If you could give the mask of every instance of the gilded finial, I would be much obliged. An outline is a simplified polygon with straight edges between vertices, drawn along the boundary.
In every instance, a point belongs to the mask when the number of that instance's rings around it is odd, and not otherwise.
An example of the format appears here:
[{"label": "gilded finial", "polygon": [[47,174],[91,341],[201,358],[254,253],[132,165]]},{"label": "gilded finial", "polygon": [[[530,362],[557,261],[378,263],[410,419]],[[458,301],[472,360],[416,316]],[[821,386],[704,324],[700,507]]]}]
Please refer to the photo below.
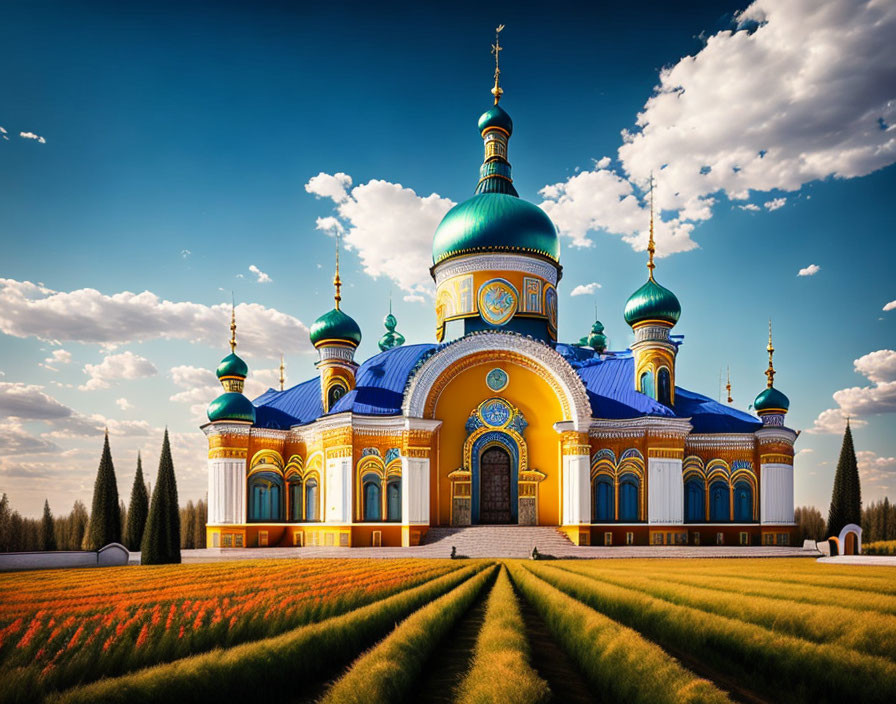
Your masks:
[{"label": "gilded finial", "polygon": [[232,311],[230,328],[231,332],[231,337],[229,342],[231,349],[231,353],[235,353],[235,349],[237,345],[236,338],[235,306],[235,300],[232,293]]},{"label": "gilded finial", "polygon": [[280,391],[283,391],[285,386],[285,371],[284,356],[281,351],[280,368],[279,366],[280,375],[279,379],[280,385]]},{"label": "gilded finial", "polygon": [[651,170],[650,179],[650,217],[648,249],[649,259],[647,266],[649,271],[649,277],[652,281],[654,277],[653,273],[655,268],[654,258],[655,252],[654,227],[654,180],[653,173]]},{"label": "gilded finial", "polygon": [[727,403],[730,404],[733,402],[733,397],[732,399],[731,392],[732,388],[730,378],[730,365],[727,369],[727,381],[726,385],[727,399]]},{"label": "gilded finial", "polygon": [[339,273],[339,260],[340,238],[340,234],[337,232],[335,236],[336,241],[335,264],[335,273],[333,281],[335,292],[334,298],[335,302],[335,308],[339,310],[341,298],[341,285],[342,285]]},{"label": "gilded finial", "polygon": [[504,29],[504,25],[502,24],[496,28],[495,41],[491,48],[491,52],[495,58],[494,86],[491,91],[494,97],[495,106],[497,105],[504,91],[499,86],[500,67],[499,69],[499,53],[504,49],[500,46],[499,39],[499,34]]},{"label": "gilded finial", "polygon": [[769,366],[765,373],[768,380],[767,385],[769,389],[773,386],[775,371],[773,364],[773,357],[774,349],[772,341],[772,328],[771,321],[769,318],[769,336],[767,349],[769,357]]}]

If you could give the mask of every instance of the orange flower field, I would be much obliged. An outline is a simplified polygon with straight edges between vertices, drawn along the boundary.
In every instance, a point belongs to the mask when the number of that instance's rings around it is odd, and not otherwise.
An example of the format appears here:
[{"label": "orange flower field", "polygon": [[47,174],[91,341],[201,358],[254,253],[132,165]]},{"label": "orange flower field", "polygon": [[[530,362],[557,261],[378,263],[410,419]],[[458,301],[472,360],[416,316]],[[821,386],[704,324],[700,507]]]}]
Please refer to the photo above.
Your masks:
[{"label": "orange flower field", "polygon": [[433,560],[306,560],[267,560],[208,564],[28,572],[0,575],[0,682],[0,701],[34,701],[33,693],[60,689],[209,650],[270,636],[345,612],[451,571],[455,565]]}]

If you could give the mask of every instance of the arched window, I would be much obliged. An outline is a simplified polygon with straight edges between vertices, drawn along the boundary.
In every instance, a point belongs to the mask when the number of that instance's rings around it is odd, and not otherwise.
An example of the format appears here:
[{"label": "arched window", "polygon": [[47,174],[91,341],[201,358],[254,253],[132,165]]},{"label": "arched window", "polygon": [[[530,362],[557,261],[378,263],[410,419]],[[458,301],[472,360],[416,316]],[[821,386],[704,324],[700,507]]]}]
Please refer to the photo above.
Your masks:
[{"label": "arched window", "polygon": [[669,370],[666,368],[661,368],[658,373],[657,378],[657,400],[664,405],[671,406],[671,379]]},{"label": "arched window", "polygon": [[626,522],[633,522],[638,520],[638,506],[639,480],[633,475],[628,474],[619,483],[619,521]]},{"label": "arched window", "polygon": [[387,520],[392,521],[401,521],[401,486],[400,479],[391,479],[387,484]]},{"label": "arched window", "polygon": [[701,522],[705,521],[705,481],[701,478],[693,477],[685,483],[685,522]]},{"label": "arched window", "polygon": [[289,520],[295,522],[302,521],[303,515],[303,506],[302,499],[303,497],[302,484],[299,479],[288,481]]},{"label": "arched window", "polygon": [[278,475],[271,472],[260,472],[250,477],[249,483],[250,510],[249,515],[249,521],[282,521],[283,479]]},{"label": "arched window", "polygon": [[722,480],[716,480],[710,486],[710,521],[715,522],[725,522],[730,521],[730,490],[728,484]]},{"label": "arched window", "polygon": [[640,388],[642,393],[651,397],[652,398],[656,398],[654,383],[654,378],[652,372],[646,371],[641,374],[640,383]]},{"label": "arched window", "polygon": [[593,482],[593,504],[592,508],[593,522],[600,523],[614,521],[614,508],[613,485],[612,480],[606,476],[598,476]]},{"label": "arched window", "polygon": [[753,497],[752,488],[749,482],[745,481],[740,481],[735,484],[734,491],[734,518],[735,522],[751,522],[753,519]]},{"label": "arched window", "polygon": [[328,398],[328,411],[333,409],[339,399],[345,395],[347,391],[346,387],[338,383],[335,383],[329,387],[327,398]]},{"label": "arched window", "polygon": [[314,478],[306,480],[304,493],[305,497],[304,512],[304,517],[305,521],[319,521],[318,504],[318,481]]},{"label": "arched window", "polygon": [[369,521],[380,521],[382,513],[381,510],[381,480],[377,475],[369,474],[364,476],[362,484],[363,488],[363,512],[364,520]]}]

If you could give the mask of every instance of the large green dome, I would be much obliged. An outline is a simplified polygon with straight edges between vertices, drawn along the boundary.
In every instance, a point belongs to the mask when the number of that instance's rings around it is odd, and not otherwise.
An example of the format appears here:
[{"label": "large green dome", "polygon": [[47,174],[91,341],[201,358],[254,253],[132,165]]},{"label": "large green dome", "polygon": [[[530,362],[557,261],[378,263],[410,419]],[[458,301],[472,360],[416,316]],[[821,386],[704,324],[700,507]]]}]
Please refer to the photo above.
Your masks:
[{"label": "large green dome", "polygon": [[255,423],[255,408],[249,399],[241,393],[229,392],[223,394],[211,402],[208,408],[207,414],[210,421],[233,420]]},{"label": "large green dome", "polygon": [[679,320],[681,313],[681,306],[676,296],[669,290],[659,284],[651,277],[648,281],[635,292],[627,301],[624,312],[624,318],[630,326],[649,320],[660,320],[674,325]]},{"label": "large green dome", "polygon": [[756,398],[753,405],[756,411],[761,411],[780,410],[786,412],[789,408],[789,399],[785,394],[773,387],[768,387],[759,394]]},{"label": "large green dome", "polygon": [[450,257],[462,254],[488,252],[516,252],[538,254],[559,262],[559,240],[556,229],[547,214],[538,206],[517,197],[501,193],[481,193],[457,205],[447,213],[436,230],[433,242],[433,263],[437,264]]},{"label": "large green dome", "polygon": [[361,341],[362,337],[360,328],[354,319],[335,307],[317,319],[310,329],[310,339],[313,345],[317,345],[325,340],[334,340],[352,343],[357,346]]},{"label": "large green dome", "polygon": [[241,358],[234,353],[231,353],[223,359],[216,370],[216,374],[218,378],[233,376],[246,378],[248,374],[248,366]]},{"label": "large green dome", "polygon": [[505,131],[509,137],[512,133],[513,127],[512,119],[506,111],[498,105],[495,105],[479,117],[478,126],[480,133],[484,132],[486,129],[496,127]]}]

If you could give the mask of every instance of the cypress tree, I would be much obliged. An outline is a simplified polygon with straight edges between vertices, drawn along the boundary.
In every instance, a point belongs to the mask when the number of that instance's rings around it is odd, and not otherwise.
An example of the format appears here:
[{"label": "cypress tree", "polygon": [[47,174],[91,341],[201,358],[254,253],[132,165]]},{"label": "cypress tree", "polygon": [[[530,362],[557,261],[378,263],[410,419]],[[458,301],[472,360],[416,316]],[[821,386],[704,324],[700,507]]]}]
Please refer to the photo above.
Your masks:
[{"label": "cypress tree", "polygon": [[6,492],[0,498],[0,552],[8,552],[12,551],[14,542],[12,532],[12,514]]},{"label": "cypress tree", "polygon": [[127,522],[125,534],[125,544],[129,551],[140,551],[149,508],[149,500],[143,474],[141,457],[138,452],[136,476],[133,484],[127,516]]},{"label": "cypress tree", "polygon": [[156,484],[152,494],[146,526],[141,546],[141,564],[168,564],[181,562],[180,547],[180,517],[175,476],[168,433],[166,428],[163,442]]},{"label": "cypress tree", "polygon": [[862,518],[860,481],[852,435],[848,419],[835,476],[827,527],[828,536],[838,536],[844,526],[851,523],[860,525]]},{"label": "cypress tree", "polygon": [[55,533],[55,529],[54,520],[47,500],[45,499],[44,510],[40,530],[40,549],[46,551],[53,551],[57,550],[57,543]]},{"label": "cypress tree", "polygon": [[67,549],[74,550],[78,550],[82,549],[82,545],[85,537],[89,519],[85,506],[80,500],[76,500],[71,513],[71,521],[69,542]]},{"label": "cypress tree", "polygon": [[106,431],[103,450],[94,489],[92,508],[85,544],[86,550],[97,550],[108,544],[121,541],[121,526],[119,500],[116,481],[109,443],[108,431]]}]

